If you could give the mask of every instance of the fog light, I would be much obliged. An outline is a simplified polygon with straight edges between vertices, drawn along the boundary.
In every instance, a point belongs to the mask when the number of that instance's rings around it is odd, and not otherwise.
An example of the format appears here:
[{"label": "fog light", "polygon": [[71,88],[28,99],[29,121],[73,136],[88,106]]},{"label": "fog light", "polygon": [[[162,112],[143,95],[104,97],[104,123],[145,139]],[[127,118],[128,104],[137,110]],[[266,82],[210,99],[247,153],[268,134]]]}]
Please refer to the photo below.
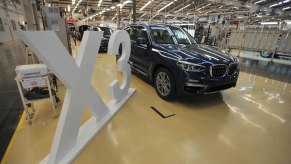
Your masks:
[{"label": "fog light", "polygon": [[197,80],[189,79],[188,82],[193,83],[199,83],[199,80]]},{"label": "fog light", "polygon": [[206,85],[195,83],[187,82],[186,81],[185,86],[192,87],[201,87],[205,88],[208,86]]}]

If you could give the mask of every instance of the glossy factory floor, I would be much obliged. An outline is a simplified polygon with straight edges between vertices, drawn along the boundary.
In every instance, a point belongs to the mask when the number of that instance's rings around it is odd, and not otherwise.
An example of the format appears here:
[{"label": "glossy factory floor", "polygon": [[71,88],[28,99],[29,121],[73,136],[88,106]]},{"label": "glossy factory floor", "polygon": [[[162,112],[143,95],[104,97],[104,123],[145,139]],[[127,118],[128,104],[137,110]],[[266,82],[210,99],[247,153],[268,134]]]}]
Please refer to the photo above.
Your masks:
[{"label": "glossy factory floor", "polygon": [[[101,131],[75,160],[74,163],[126,164],[235,164],[291,164],[291,67],[279,65],[267,65],[263,62],[246,60],[241,60],[241,72],[238,82],[237,87],[215,94],[182,98],[169,102],[160,99],[157,95],[154,88],[142,80],[139,76],[132,75],[131,87],[136,88],[136,92],[107,126]],[[51,109],[50,102],[41,102],[36,105],[37,111],[32,124],[28,124],[23,116],[2,162],[12,164],[16,163],[27,164],[37,163],[49,153],[58,120],[54,118]],[[92,81],[93,85],[106,102],[110,99],[106,86],[115,78],[121,79],[122,75],[116,72],[115,57],[106,55],[98,55],[94,75]],[[85,108],[81,123],[85,122],[91,115]],[[63,99],[65,87],[60,84],[59,96]],[[168,118],[163,118],[150,108],[155,108],[165,116],[174,115]],[[60,112],[62,104],[58,103],[58,112]]]}]

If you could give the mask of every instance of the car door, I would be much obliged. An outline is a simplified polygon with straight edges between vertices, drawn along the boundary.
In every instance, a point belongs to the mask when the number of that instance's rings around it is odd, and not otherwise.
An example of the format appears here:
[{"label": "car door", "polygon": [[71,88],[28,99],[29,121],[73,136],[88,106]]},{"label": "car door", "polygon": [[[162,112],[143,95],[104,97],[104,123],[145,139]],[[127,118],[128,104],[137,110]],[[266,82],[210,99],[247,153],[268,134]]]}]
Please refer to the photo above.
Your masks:
[{"label": "car door", "polygon": [[[134,56],[137,66],[143,73],[148,75],[149,74],[149,70],[151,63],[151,59],[149,55],[150,45],[149,40],[148,33],[146,28],[142,26],[137,26],[135,27],[136,33],[136,37],[137,37],[135,41],[133,42],[132,42],[134,50],[135,55]],[[137,39],[139,38],[144,38],[146,41],[146,43],[141,43],[143,44],[138,43]]]},{"label": "car door", "polygon": [[128,33],[130,37],[131,47],[131,52],[129,62],[129,64],[135,67],[137,67],[136,64],[137,66],[136,56],[134,44],[136,41],[137,36],[136,35],[136,28],[134,27],[129,27],[125,29]]}]

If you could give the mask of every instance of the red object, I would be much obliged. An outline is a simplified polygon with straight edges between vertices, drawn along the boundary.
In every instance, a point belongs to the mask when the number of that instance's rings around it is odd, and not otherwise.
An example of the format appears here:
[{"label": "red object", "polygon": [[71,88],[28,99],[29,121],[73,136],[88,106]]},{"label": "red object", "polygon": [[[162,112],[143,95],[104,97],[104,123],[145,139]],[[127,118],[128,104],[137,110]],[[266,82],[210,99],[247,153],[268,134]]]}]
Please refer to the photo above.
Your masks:
[{"label": "red object", "polygon": [[68,18],[66,21],[66,23],[73,23],[75,26],[76,28],[76,23],[77,21],[76,20],[72,18]]}]

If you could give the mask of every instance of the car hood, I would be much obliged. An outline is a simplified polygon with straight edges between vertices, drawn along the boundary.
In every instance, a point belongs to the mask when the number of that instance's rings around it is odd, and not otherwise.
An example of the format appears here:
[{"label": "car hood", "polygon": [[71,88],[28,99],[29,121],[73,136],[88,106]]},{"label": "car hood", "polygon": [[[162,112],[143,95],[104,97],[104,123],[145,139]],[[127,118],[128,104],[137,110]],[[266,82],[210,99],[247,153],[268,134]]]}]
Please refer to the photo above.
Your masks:
[{"label": "car hood", "polygon": [[110,39],[110,35],[103,35],[103,38],[106,39]]},{"label": "car hood", "polygon": [[213,64],[227,64],[235,62],[236,60],[233,56],[217,48],[211,47],[206,45],[196,44],[192,44],[190,45],[159,45],[159,47],[163,50],[168,52],[172,54],[173,53],[177,55],[180,61],[181,60],[191,61],[194,60],[200,60],[201,62],[205,61],[209,62]]}]

